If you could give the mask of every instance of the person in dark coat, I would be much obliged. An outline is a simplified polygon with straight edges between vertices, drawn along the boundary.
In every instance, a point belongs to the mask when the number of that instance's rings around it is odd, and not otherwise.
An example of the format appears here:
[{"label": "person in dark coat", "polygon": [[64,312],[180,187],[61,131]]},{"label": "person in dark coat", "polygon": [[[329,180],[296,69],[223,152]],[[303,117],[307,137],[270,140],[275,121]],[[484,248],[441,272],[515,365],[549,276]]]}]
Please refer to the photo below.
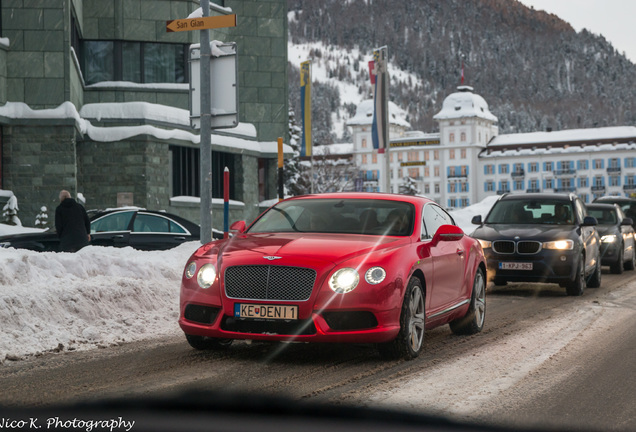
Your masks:
[{"label": "person in dark coat", "polygon": [[84,207],[73,199],[68,191],[62,190],[59,195],[60,205],[57,206],[55,213],[55,225],[60,242],[60,251],[67,252],[75,252],[89,244],[90,238],[90,222]]}]

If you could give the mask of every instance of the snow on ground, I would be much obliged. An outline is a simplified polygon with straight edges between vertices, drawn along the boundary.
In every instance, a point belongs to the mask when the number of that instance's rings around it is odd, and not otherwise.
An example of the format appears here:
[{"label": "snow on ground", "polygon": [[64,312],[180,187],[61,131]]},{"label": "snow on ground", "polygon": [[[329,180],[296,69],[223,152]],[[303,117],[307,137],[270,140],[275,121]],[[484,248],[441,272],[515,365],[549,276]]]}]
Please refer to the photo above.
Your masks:
[{"label": "snow on ground", "polygon": [[177,322],[180,281],[183,269],[190,255],[200,246],[200,242],[190,242],[168,251],[141,252],[128,248],[114,248],[89,246],[76,253],[41,253],[10,248],[0,249],[0,320],[4,328],[0,335],[0,363],[54,350],[78,350],[175,334],[180,332]]}]

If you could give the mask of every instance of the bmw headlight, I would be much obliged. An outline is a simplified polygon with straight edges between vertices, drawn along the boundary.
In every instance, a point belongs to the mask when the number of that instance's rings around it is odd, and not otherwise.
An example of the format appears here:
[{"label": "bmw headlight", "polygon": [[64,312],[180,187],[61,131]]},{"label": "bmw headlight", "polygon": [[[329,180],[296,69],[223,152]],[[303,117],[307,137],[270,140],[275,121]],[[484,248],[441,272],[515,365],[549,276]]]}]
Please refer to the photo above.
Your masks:
[{"label": "bmw headlight", "polygon": [[542,244],[543,249],[559,250],[572,250],[574,247],[574,242],[571,240],[559,240],[555,241],[545,242]]},{"label": "bmw headlight", "polygon": [[477,239],[480,244],[482,248],[482,249],[486,249],[491,247],[492,243],[491,241],[481,240],[483,239]]},{"label": "bmw headlight", "polygon": [[216,278],[216,267],[212,264],[205,264],[199,269],[197,277],[197,282],[201,288],[206,289],[210,287],[214,282]]},{"label": "bmw headlight", "polygon": [[342,294],[347,293],[355,289],[358,284],[359,280],[359,275],[356,269],[350,268],[344,268],[335,272],[331,277],[329,281],[329,286],[334,292]]},{"label": "bmw headlight", "polygon": [[601,237],[601,242],[604,243],[613,243],[617,240],[617,236],[613,234],[611,235],[605,235]]},{"label": "bmw headlight", "polygon": [[187,279],[189,279],[193,277],[195,273],[196,269],[196,263],[194,262],[190,262],[187,266],[185,270],[185,275]]},{"label": "bmw headlight", "polygon": [[365,279],[368,283],[373,285],[381,283],[385,279],[386,275],[386,271],[381,267],[376,266],[369,269],[365,274]]}]

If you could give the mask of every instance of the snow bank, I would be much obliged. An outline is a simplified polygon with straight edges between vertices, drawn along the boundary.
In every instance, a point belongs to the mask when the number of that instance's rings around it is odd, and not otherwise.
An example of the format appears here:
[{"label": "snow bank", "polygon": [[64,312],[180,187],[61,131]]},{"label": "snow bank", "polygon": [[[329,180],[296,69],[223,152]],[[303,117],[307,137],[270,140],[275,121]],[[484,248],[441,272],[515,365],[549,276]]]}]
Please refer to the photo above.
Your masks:
[{"label": "snow bank", "polygon": [[3,324],[3,330],[0,334],[0,362],[17,359],[47,351],[85,349],[179,333],[178,320],[178,303],[181,274],[188,258],[200,246],[199,242],[190,242],[168,251],[141,252],[128,248],[86,247],[76,254],[64,253],[40,253],[24,250],[0,249],[0,320]]}]

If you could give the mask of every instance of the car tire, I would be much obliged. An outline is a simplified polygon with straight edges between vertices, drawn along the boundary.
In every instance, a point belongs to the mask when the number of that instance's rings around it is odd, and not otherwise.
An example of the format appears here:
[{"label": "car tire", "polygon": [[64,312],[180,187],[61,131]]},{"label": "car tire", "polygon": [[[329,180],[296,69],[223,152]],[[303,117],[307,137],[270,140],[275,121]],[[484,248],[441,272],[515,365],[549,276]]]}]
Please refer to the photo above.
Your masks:
[{"label": "car tire", "polygon": [[[601,264],[600,257],[597,261],[594,272],[593,272],[588,280],[586,286],[592,288],[599,288],[601,285],[602,272],[601,269]],[[621,265],[621,270],[622,268],[622,263]]]},{"label": "car tire", "polygon": [[634,249],[632,249],[631,259],[625,262],[624,268],[627,270],[634,270],[636,267],[636,250]]},{"label": "car tire", "polygon": [[400,330],[396,338],[392,341],[384,343],[378,344],[378,350],[382,358],[387,359],[395,359],[402,358],[408,360],[416,358],[420,353],[422,348],[425,330],[425,298],[423,289],[420,280],[413,276],[410,280],[406,290],[400,316]]},{"label": "car tire", "polygon": [[186,334],[186,339],[192,348],[199,350],[227,349],[232,343],[234,341],[231,339],[224,339],[212,338],[203,336],[191,335]]},{"label": "car tire", "polygon": [[454,334],[461,335],[469,335],[478,333],[482,330],[485,322],[486,304],[486,283],[483,271],[479,268],[475,275],[472,292],[470,306],[465,316],[449,323],[451,330]]},{"label": "car tire", "polygon": [[612,273],[617,274],[621,274],[623,273],[624,265],[624,247],[621,243],[621,245],[619,245],[619,252],[618,257],[616,262],[612,264],[610,269]]},{"label": "car tire", "polygon": [[579,262],[574,280],[570,281],[566,286],[566,291],[567,295],[572,296],[581,296],[585,289],[585,263],[582,254],[579,259]]}]

